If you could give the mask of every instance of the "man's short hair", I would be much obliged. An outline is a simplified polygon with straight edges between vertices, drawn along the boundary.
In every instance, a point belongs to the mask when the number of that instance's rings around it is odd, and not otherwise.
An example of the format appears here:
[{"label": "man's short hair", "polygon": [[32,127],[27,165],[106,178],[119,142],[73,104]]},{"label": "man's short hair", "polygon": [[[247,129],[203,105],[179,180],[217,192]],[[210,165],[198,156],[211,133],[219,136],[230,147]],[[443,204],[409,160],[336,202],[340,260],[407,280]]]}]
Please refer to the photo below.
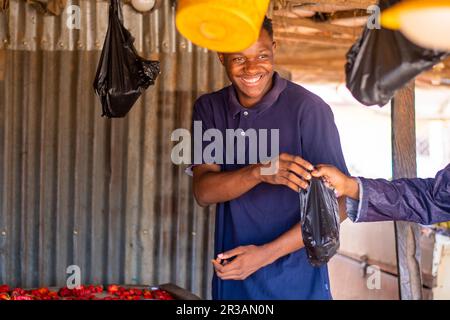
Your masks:
[{"label": "man's short hair", "polygon": [[263,22],[262,28],[266,30],[271,38],[272,40],[273,38],[273,28],[272,19],[269,19],[266,15]]}]

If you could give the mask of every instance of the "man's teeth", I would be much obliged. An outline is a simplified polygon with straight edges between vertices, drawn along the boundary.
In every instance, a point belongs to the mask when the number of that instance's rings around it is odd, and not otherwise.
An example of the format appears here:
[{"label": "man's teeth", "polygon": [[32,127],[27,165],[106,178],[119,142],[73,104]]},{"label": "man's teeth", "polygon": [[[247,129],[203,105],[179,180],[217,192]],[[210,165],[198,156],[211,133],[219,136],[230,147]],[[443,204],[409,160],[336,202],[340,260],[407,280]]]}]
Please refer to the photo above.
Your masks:
[{"label": "man's teeth", "polygon": [[262,77],[263,76],[257,76],[259,77],[246,78],[242,78],[245,82],[250,83],[255,83],[259,81]]}]

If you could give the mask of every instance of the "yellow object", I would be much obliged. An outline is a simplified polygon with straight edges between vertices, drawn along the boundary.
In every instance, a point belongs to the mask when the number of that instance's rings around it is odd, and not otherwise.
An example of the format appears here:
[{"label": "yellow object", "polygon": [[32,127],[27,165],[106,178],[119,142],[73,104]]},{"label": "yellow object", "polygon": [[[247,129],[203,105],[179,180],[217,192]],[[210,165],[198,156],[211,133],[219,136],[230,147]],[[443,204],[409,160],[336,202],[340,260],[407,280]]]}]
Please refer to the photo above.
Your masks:
[{"label": "yellow object", "polygon": [[270,0],[179,0],[177,9],[176,20],[176,25],[179,32],[193,43],[199,46],[218,52],[238,52],[244,50],[257,41],[259,34]]},{"label": "yellow object", "polygon": [[[386,28],[396,30],[401,28],[402,15],[409,13],[418,12],[422,12],[426,10],[436,10],[445,9],[450,7],[450,1],[446,0],[405,0],[381,12],[381,25]],[[420,28],[419,24],[417,27]]]},{"label": "yellow object", "polygon": [[450,229],[450,222],[440,222],[442,223],[438,223],[437,226],[443,228]]},{"label": "yellow object", "polygon": [[398,30],[412,42],[421,47],[435,50],[450,51],[450,0],[405,0],[381,12],[381,25],[386,28]]}]

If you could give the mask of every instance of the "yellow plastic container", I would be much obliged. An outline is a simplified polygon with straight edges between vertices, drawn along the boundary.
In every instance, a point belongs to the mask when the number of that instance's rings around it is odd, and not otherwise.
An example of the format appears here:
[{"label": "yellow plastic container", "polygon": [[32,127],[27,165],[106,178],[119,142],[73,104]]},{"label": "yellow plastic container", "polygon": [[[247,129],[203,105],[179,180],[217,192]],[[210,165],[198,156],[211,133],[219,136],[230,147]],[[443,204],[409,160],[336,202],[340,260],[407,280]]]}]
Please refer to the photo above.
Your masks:
[{"label": "yellow plastic container", "polygon": [[179,32],[193,43],[199,46],[218,52],[238,52],[244,50],[257,41],[264,17],[267,11],[270,0],[179,0],[177,9],[176,20],[176,25]]},{"label": "yellow plastic container", "polygon": [[[402,14],[425,10],[436,9],[434,10],[444,9],[448,9],[450,6],[450,0],[410,0],[406,1],[403,1],[385,10],[381,14],[381,25],[386,28],[395,30],[400,29],[401,25],[401,18]],[[420,28],[420,26],[417,27]]]}]

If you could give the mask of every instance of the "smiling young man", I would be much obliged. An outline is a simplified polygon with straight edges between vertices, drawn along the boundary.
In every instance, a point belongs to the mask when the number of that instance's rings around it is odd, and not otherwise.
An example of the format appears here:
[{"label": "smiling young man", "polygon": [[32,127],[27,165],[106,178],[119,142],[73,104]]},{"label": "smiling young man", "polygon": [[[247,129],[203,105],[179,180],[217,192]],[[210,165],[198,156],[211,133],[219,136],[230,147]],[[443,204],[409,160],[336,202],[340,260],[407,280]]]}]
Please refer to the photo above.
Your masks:
[{"label": "smiling young man", "polygon": [[[218,55],[225,69],[232,85],[213,93],[202,96],[195,102],[193,121],[201,121],[203,130],[216,129],[225,135],[227,129],[242,129],[245,137],[247,130],[279,130],[279,154],[277,162],[278,170],[269,175],[262,173],[261,168],[268,165],[249,162],[249,152],[256,151],[250,147],[245,150],[245,164],[237,164],[236,159],[242,151],[234,144],[234,162],[221,164],[198,164],[193,167],[193,187],[196,201],[203,206],[217,203],[215,239],[215,254],[217,258],[212,261],[214,270],[212,299],[331,299],[327,266],[315,268],[308,262],[301,235],[298,190],[307,187],[313,164],[323,163],[332,164],[347,173],[347,170],[340,144],[339,136],[331,110],[321,99],[304,88],[282,78],[273,68],[275,46],[271,21],[265,18],[258,42],[242,52]],[[345,209],[340,214],[345,217]],[[344,202],[340,201],[341,209]]]}]

